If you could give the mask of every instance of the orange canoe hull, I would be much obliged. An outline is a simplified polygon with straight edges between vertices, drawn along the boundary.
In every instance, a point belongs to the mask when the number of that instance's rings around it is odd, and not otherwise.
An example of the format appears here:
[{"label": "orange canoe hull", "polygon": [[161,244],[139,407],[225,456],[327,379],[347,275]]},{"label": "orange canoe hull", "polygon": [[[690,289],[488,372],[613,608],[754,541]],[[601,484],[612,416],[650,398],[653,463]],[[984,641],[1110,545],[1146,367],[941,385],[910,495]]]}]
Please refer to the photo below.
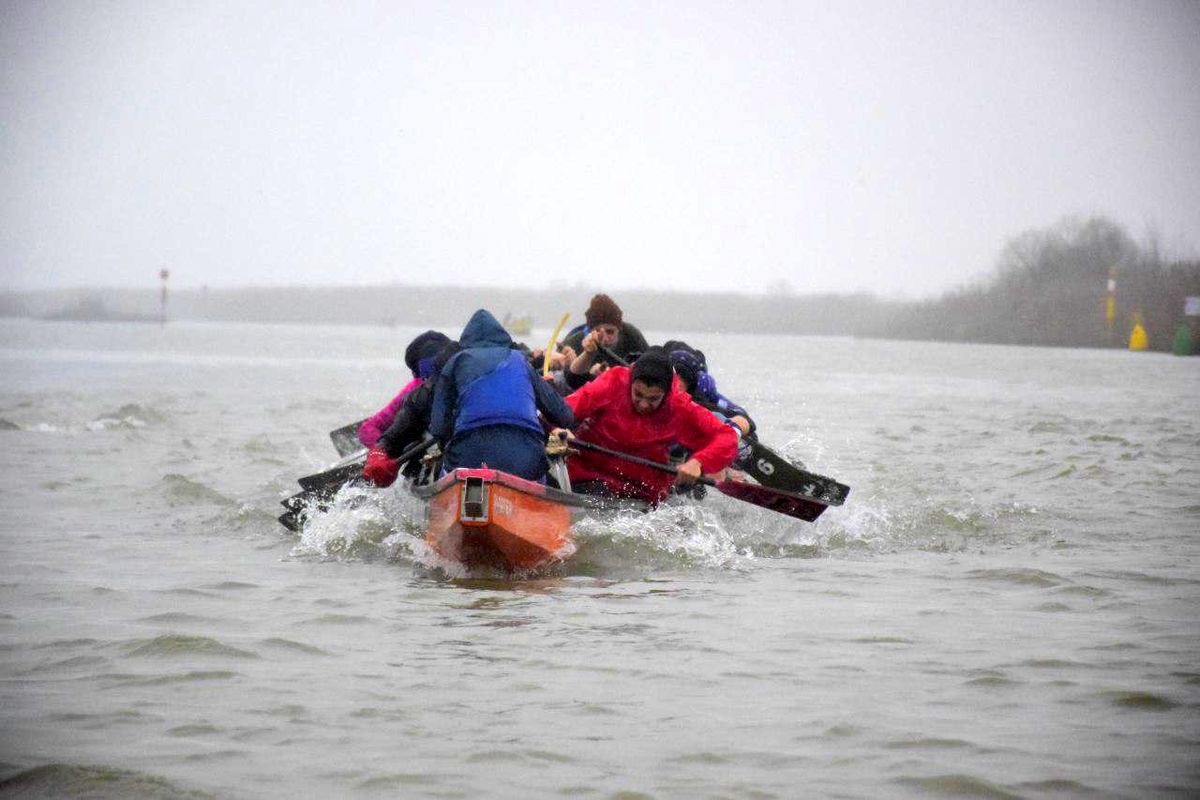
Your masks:
[{"label": "orange canoe hull", "polygon": [[456,469],[420,493],[429,497],[426,542],[443,558],[472,567],[483,566],[512,571],[528,571],[566,560],[575,550],[571,528],[573,504],[565,493],[491,469]]}]

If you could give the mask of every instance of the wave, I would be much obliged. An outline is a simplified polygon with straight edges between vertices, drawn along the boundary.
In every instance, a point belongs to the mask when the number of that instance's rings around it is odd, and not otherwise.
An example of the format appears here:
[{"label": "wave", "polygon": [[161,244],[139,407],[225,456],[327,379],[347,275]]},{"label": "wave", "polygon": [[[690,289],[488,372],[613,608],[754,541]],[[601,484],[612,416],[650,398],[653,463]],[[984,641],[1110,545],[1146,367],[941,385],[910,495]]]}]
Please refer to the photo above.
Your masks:
[{"label": "wave", "polygon": [[23,771],[0,782],[0,796],[56,797],[63,798],[84,797],[96,800],[138,800],[142,798],[160,800],[200,800],[214,797],[206,793],[185,789],[158,776],[133,771],[100,766],[65,764],[58,763],[40,766]]},{"label": "wave", "polygon": [[1008,583],[1039,588],[1049,588],[1059,586],[1070,581],[1056,574],[1032,568],[1002,568],[998,569],[979,569],[970,571],[967,576],[973,580]]},{"label": "wave", "polygon": [[323,510],[309,509],[297,543],[292,548],[291,555],[297,557],[313,557],[335,560],[367,560],[388,556],[393,547],[403,545],[395,537],[398,533],[418,531],[416,499],[406,504],[407,491],[383,491],[355,486],[344,486]]},{"label": "wave", "polygon": [[[814,525],[712,492],[701,502],[676,497],[649,513],[593,514],[578,520],[574,528],[577,550],[569,562],[552,574],[592,576],[624,570],[704,569],[749,570],[761,559],[840,557],[911,550],[957,552],[981,546],[1005,546],[1017,541],[1043,541],[1051,532],[1038,523],[1040,511],[1032,505],[1006,500],[991,503],[968,497],[959,502],[933,498],[896,482],[885,492],[860,491],[852,494],[845,506],[829,508]],[[323,511],[313,511],[291,550],[291,556],[340,560],[394,559],[455,578],[478,577],[440,559],[423,542],[425,506],[403,488],[386,491],[360,487],[344,487]],[[810,443],[793,440],[785,448],[812,450]]]},{"label": "wave", "polygon": [[151,407],[135,403],[128,403],[113,411],[105,412],[86,425],[87,429],[93,431],[117,428],[135,429],[163,423],[167,419],[165,415]]},{"label": "wave", "polygon": [[90,420],[44,421],[22,424],[6,418],[0,418],[0,431],[25,431],[50,434],[120,430],[133,431],[161,425],[169,420],[167,415],[148,405],[136,403],[127,403],[115,409],[101,412]]},{"label": "wave", "polygon": [[924,794],[954,797],[981,798],[988,800],[1017,800],[1021,796],[1002,787],[978,777],[961,774],[946,774],[934,776],[920,777],[902,776],[892,780],[899,785],[915,789]]},{"label": "wave", "polygon": [[[555,574],[586,575],[618,569],[724,568],[737,567],[754,557],[753,549],[745,547],[716,510],[687,501],[672,501],[648,513],[601,514],[580,519],[574,526],[576,550],[563,568],[547,570]],[[338,560],[371,560],[381,558],[406,561],[428,571],[456,579],[490,576],[490,570],[468,570],[437,555],[423,542],[425,504],[402,489],[385,493],[363,487],[344,487],[324,511],[310,514],[290,555]]]},{"label": "wave", "polygon": [[811,528],[814,546],[820,554],[853,553],[877,553],[917,550],[932,552],[960,552],[969,548],[1010,544],[1016,539],[1036,538],[1046,532],[1034,524],[1041,513],[1035,506],[1009,501],[988,505],[970,498],[955,503],[914,495],[901,499],[864,493],[856,503],[853,493],[845,506],[830,509]]},{"label": "wave", "polygon": [[310,655],[329,656],[329,652],[318,647],[300,642],[278,637],[272,637],[259,642],[264,646],[281,650],[286,652]]},{"label": "wave", "polygon": [[203,483],[176,473],[169,473],[162,478],[160,484],[168,501],[171,506],[200,505],[227,507],[232,507],[240,505],[236,501]]},{"label": "wave", "polygon": [[160,657],[203,656],[254,659],[259,658],[258,654],[224,644],[217,640],[207,637],[176,634],[167,634],[147,640],[134,640],[125,644],[126,655],[130,657]]},{"label": "wave", "polygon": [[239,677],[239,673],[227,670],[195,670],[184,673],[157,675],[118,675],[98,676],[117,679],[117,686],[126,687],[151,686],[165,686],[186,683],[228,680]]},{"label": "wave", "polygon": [[1099,693],[1099,697],[1118,707],[1141,711],[1160,712],[1172,710],[1177,707],[1177,703],[1161,695],[1143,691],[1132,691],[1112,690]]}]

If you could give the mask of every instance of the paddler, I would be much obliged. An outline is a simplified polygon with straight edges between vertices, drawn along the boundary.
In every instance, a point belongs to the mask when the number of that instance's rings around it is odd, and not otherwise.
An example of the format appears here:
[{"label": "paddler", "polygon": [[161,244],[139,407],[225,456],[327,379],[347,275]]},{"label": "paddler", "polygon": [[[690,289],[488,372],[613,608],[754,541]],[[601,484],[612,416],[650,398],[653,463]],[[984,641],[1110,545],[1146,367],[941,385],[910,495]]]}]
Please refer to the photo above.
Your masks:
[{"label": "paddler", "polygon": [[673,368],[694,402],[710,411],[721,421],[733,428],[738,437],[738,454],[733,465],[743,471],[752,455],[751,441],[755,440],[755,424],[746,410],[723,395],[718,391],[715,380],[708,371],[708,367],[704,353],[679,340],[670,340],[662,346],[668,353]]},{"label": "paddler", "polygon": [[435,389],[429,431],[444,444],[444,469],[489,467],[531,480],[544,480],[548,467],[545,451],[545,435],[538,412],[553,426],[570,427],[574,422],[573,412],[551,385],[535,373],[525,355],[514,347],[513,341],[504,326],[487,310],[477,310],[464,328],[459,340],[462,349],[450,358],[441,372]]},{"label": "paddler", "polygon": [[436,355],[450,340],[445,334],[434,330],[428,330],[414,338],[406,348],[404,360],[413,377],[390,402],[360,426],[357,434],[360,442],[370,450],[392,423],[407,396],[418,388],[431,376]]},{"label": "paddler", "polygon": [[581,440],[651,460],[667,462],[670,447],[678,441],[691,452],[690,458],[677,467],[677,476],[586,450],[572,455],[567,465],[574,492],[634,498],[656,503],[666,498],[673,484],[692,485],[701,474],[719,477],[737,455],[737,437],[733,430],[693,401],[673,371],[668,354],[658,347],[647,349],[631,367],[612,367],[566,399],[578,422],[575,434]]},{"label": "paddler", "polygon": [[[430,376],[419,386],[405,396],[399,410],[390,425],[370,451],[362,475],[379,487],[387,487],[394,483],[402,466],[397,460],[409,447],[422,439],[428,430],[437,380],[446,363],[460,349],[459,342],[448,341],[438,352],[433,361]],[[421,465],[419,459],[413,459],[404,469],[405,475],[414,480],[420,472]]]},{"label": "paddler", "polygon": [[704,353],[679,340],[670,340],[663,345],[663,349],[667,351],[673,368],[683,381],[686,389],[694,401],[736,426],[742,434],[753,434],[756,427],[748,412],[744,408],[730,400],[718,391],[716,381],[708,371],[708,367]]},{"label": "paddler", "polygon": [[635,325],[624,321],[622,309],[606,294],[597,294],[592,297],[585,315],[585,324],[574,329],[568,334],[563,343],[565,347],[570,347],[577,355],[567,368],[567,378],[573,389],[577,388],[592,379],[607,367],[617,365],[608,362],[608,357],[601,348],[606,349],[624,361],[631,362],[648,347],[645,337]]}]

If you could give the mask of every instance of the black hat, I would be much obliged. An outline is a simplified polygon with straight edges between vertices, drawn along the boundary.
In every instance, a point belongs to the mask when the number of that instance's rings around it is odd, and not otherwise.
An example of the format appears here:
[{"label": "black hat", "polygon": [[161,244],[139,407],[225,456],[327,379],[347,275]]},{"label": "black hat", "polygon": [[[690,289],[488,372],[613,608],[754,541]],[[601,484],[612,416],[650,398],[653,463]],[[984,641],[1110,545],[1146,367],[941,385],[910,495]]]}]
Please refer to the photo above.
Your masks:
[{"label": "black hat", "polygon": [[670,392],[674,375],[670,360],[666,352],[660,347],[649,347],[632,366],[631,374],[632,380],[642,382],[650,386],[656,386]]},{"label": "black hat", "polygon": [[450,341],[449,337],[438,331],[428,330],[416,337],[407,347],[405,353],[405,363],[412,372],[414,377],[418,376],[420,362],[424,359],[436,356],[441,348]]}]

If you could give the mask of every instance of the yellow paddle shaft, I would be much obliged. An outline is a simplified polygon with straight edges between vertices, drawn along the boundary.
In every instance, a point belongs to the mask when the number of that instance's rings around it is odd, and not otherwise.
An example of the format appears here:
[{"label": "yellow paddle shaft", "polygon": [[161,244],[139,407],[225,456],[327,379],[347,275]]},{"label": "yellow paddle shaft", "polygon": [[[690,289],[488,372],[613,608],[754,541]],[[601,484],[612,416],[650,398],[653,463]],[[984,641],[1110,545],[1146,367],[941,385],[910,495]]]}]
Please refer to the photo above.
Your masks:
[{"label": "yellow paddle shaft", "polygon": [[552,333],[543,356],[544,365],[543,368],[543,378],[548,377],[550,369],[550,359],[560,332],[570,315],[569,312],[563,315]]}]

